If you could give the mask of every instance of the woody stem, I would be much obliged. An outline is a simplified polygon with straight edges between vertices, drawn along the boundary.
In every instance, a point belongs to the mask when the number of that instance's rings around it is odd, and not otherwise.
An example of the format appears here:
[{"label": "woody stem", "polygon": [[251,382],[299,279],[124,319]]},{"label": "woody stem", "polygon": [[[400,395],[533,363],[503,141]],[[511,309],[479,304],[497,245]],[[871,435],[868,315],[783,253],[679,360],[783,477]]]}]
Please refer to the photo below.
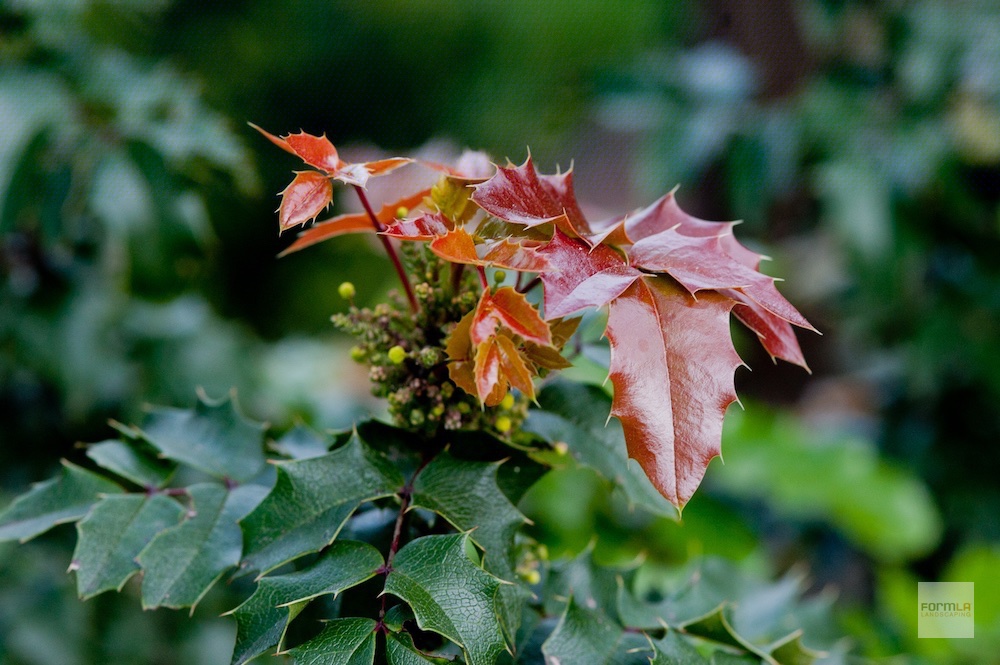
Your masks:
[{"label": "woody stem", "polygon": [[419,311],[419,306],[404,268],[389,238],[382,234],[386,227],[381,223],[372,208],[363,189],[357,185],[353,185],[363,207],[372,223],[377,235],[393,265],[404,289],[412,311],[415,312]]}]

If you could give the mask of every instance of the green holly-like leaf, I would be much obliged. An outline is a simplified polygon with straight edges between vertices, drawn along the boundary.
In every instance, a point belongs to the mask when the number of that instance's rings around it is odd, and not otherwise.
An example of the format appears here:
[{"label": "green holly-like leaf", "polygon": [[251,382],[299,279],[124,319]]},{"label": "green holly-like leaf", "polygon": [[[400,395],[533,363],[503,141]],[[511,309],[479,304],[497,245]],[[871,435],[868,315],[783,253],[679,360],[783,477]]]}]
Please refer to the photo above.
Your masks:
[{"label": "green holly-like leaf", "polygon": [[194,409],[156,408],[149,413],[141,428],[142,436],[166,458],[187,464],[214,477],[231,479],[240,482],[247,482],[264,470],[265,460],[263,449],[264,425],[248,421],[239,413],[233,400],[229,398],[214,402],[200,396]]},{"label": "green holly-like leaf", "polygon": [[119,590],[132,575],[140,570],[135,558],[159,532],[178,523],[184,512],[179,503],[163,495],[148,496],[130,494],[107,496],[94,505],[86,517],[77,523],[78,538],[71,568],[76,570],[78,595],[85,599],[109,590]]},{"label": "green holly-like leaf", "polygon": [[232,612],[237,622],[237,634],[232,663],[242,664],[280,644],[288,625],[310,600],[325,594],[335,595],[372,577],[385,562],[376,548],[365,543],[350,541],[337,541],[315,563],[302,570],[283,575],[262,578],[253,594]]},{"label": "green holly-like leaf", "polygon": [[586,663],[590,665],[647,665],[651,654],[647,640],[638,635],[629,633],[599,610],[590,610],[582,607],[571,598],[557,628],[541,647],[547,663]]},{"label": "green holly-like leaf", "polygon": [[63,469],[59,476],[34,485],[28,492],[18,498],[0,513],[0,542],[10,540],[27,541],[59,524],[76,521],[85,515],[102,494],[122,493],[122,489],[115,483],[71,463],[62,461]]},{"label": "green holly-like leaf", "polygon": [[802,631],[798,630],[781,639],[770,647],[770,656],[773,660],[781,665],[811,665],[817,660],[826,656],[827,654],[810,649],[803,644],[801,639]]},{"label": "green holly-like leaf", "polygon": [[[413,505],[436,511],[461,531],[469,531],[471,539],[485,550],[484,569],[507,581],[513,581],[515,577],[513,555],[514,536],[520,526],[525,522],[525,518],[507,498],[496,483],[499,464],[458,460],[445,452],[437,456],[418,476],[414,486]],[[506,639],[512,643],[521,618],[522,610],[528,594],[517,585],[504,585],[498,595],[499,614]]]},{"label": "green holly-like leaf", "polygon": [[162,531],[142,550],[137,559],[143,571],[142,604],[145,610],[162,606],[173,608],[189,607],[193,609],[204,595],[227,570],[239,563],[243,538],[237,521],[262,500],[266,488],[255,485],[242,486],[230,491],[219,485],[206,483],[189,487],[192,505],[187,519],[178,525]]},{"label": "green holly-like leaf", "polygon": [[620,490],[630,505],[637,505],[655,514],[675,517],[678,511],[654,487],[638,465],[629,463],[624,434],[618,421],[606,419],[611,407],[610,399],[604,392],[595,386],[559,382],[545,388],[537,398],[542,410],[532,411],[523,428],[553,442],[567,442],[569,454],[580,464],[592,468],[615,485],[616,490]]},{"label": "green holly-like leaf", "polygon": [[257,508],[242,521],[246,548],[242,565],[265,573],[304,554],[317,551],[334,541],[346,521],[362,502],[393,495],[405,483],[402,475],[386,459],[355,436],[347,443],[329,454],[305,460],[277,463],[278,479],[272,491]]},{"label": "green holly-like leaf", "polygon": [[133,446],[118,440],[110,440],[88,446],[87,456],[99,466],[123,478],[143,487],[159,488],[165,486],[175,471],[176,466],[144,455]]},{"label": "green holly-like leaf", "polygon": [[514,537],[518,528],[525,522],[525,518],[500,490],[497,484],[497,464],[458,460],[447,453],[441,453],[421,472],[414,484],[413,505],[431,510],[441,515],[460,531],[469,531],[472,540],[485,550],[484,568],[501,577],[512,574]]},{"label": "green holly-like leaf", "polygon": [[543,604],[546,614],[558,614],[564,612],[567,598],[572,596],[577,604],[590,609],[601,608],[607,612],[614,608],[620,572],[605,566],[596,565],[592,557],[594,547],[590,546],[573,559],[559,562],[554,564],[543,589]]},{"label": "green holly-like leaf", "polygon": [[756,646],[736,631],[732,624],[732,609],[730,603],[722,603],[716,609],[702,617],[684,624],[680,627],[685,633],[697,636],[703,639],[747,652],[766,661],[771,662],[766,652]]},{"label": "green holly-like leaf", "polygon": [[688,641],[675,631],[669,630],[661,639],[652,641],[655,653],[654,657],[650,661],[650,665],[709,665],[709,661],[704,658]]},{"label": "green holly-like leaf", "polygon": [[295,665],[373,665],[376,642],[375,620],[363,618],[342,618],[331,620],[317,637],[287,652],[293,657]]},{"label": "green holly-like leaf", "polygon": [[409,635],[389,633],[386,639],[386,652],[389,665],[442,665],[450,661],[440,658],[432,658],[420,652],[414,645]]},{"label": "green holly-like leaf", "polygon": [[466,553],[467,533],[441,536],[428,536],[410,542],[398,552],[392,563],[393,569],[386,578],[385,591],[403,599],[411,606],[421,629],[436,632],[454,642],[464,650],[468,665],[492,665],[498,654],[504,650],[505,644],[497,614],[497,593],[501,582],[470,561]]}]

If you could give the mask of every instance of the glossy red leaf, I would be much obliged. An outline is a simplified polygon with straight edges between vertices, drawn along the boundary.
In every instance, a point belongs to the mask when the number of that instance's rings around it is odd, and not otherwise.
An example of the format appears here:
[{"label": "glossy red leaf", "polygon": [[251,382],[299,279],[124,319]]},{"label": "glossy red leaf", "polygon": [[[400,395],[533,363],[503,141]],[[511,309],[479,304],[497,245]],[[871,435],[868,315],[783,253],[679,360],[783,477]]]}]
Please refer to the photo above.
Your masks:
[{"label": "glossy red leaf", "polygon": [[318,172],[312,171],[298,172],[295,178],[281,194],[282,198],[279,210],[279,231],[282,232],[312,220],[332,201],[332,184],[326,176]]},{"label": "glossy red leaf", "polygon": [[575,224],[586,224],[573,194],[571,173],[553,176],[539,176],[529,156],[520,167],[501,167],[488,181],[476,186],[471,198],[474,202],[489,213],[507,222],[524,225],[529,228],[551,222],[569,235],[578,235]]},{"label": "glossy red leaf", "polygon": [[800,366],[810,371],[798,342],[793,327],[785,320],[774,315],[739,291],[723,293],[737,301],[733,313],[743,324],[757,335],[761,343],[772,359],[781,359]]},{"label": "glossy red leaf", "polygon": [[621,295],[643,273],[627,265],[623,257],[613,249],[603,244],[592,248],[582,240],[567,237],[557,229],[552,239],[539,253],[547,259],[551,266],[550,270],[541,274],[544,290],[545,315],[547,319],[559,318],[588,307],[601,307]]},{"label": "glossy red leaf", "polygon": [[474,371],[476,394],[485,406],[494,406],[501,401],[506,392],[506,382],[502,380],[501,364],[502,360],[502,352],[493,336],[477,345],[474,366]]},{"label": "glossy red leaf", "polygon": [[745,247],[733,236],[733,228],[739,223],[735,222],[718,222],[703,220],[688,214],[679,207],[674,192],[670,192],[649,206],[624,218],[624,230],[631,242],[636,242],[670,229],[676,229],[679,233],[691,237],[719,237],[723,250],[741,264],[756,270],[759,265],[762,256]]},{"label": "glossy red leaf", "polygon": [[711,459],[719,455],[723,420],[726,409],[736,398],[733,374],[741,362],[732,345],[728,318],[734,301],[715,293],[704,293],[696,300],[664,278],[643,277],[610,304],[607,332],[612,352],[610,374],[615,393],[612,412],[622,423],[629,455],[638,461],[655,487],[680,509],[695,492]]},{"label": "glossy red leaf", "polygon": [[[521,354],[511,339],[504,335],[496,335],[495,341],[500,353],[500,368],[503,375],[503,379],[530,399],[534,400],[535,396],[532,380],[532,373]],[[507,393],[506,386],[503,392]]]},{"label": "glossy red leaf", "polygon": [[509,287],[502,287],[492,294],[486,289],[481,296],[471,323],[470,337],[474,345],[478,345],[496,335],[497,329],[501,326],[528,341],[544,345],[551,345],[552,340],[549,326],[542,318],[535,307],[529,303],[524,295]]},{"label": "glossy red leaf", "polygon": [[336,149],[325,135],[319,136],[311,135],[303,132],[283,137],[286,143],[306,164],[325,171],[331,175],[335,174],[343,164],[339,157]]},{"label": "glossy red leaf", "polygon": [[678,229],[672,228],[639,240],[628,249],[629,258],[634,266],[652,272],[665,272],[675,279],[692,294],[706,290],[738,289],[764,308],[777,316],[803,328],[813,329],[811,325],[774,287],[774,278],[758,272],[738,261],[725,251],[720,237],[711,236],[693,237],[681,234]]},{"label": "glossy red leaf", "polygon": [[[340,215],[330,219],[319,222],[310,228],[301,232],[295,242],[282,252],[279,256],[284,256],[331,238],[345,234],[374,232],[375,228],[367,214],[362,212]],[[428,194],[430,190],[422,190],[416,193],[382,206],[376,217],[383,226],[389,226],[395,219],[396,211],[401,207],[411,209],[419,205]]]}]

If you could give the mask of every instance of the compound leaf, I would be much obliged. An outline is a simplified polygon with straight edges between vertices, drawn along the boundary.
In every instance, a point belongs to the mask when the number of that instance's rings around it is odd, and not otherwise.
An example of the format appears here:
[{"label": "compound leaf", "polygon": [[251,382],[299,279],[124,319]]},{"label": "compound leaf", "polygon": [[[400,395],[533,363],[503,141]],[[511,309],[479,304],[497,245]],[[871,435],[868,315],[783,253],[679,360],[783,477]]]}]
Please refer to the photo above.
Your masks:
[{"label": "compound leaf", "polygon": [[140,486],[156,488],[162,487],[169,481],[175,469],[175,465],[151,458],[141,453],[133,446],[118,440],[110,440],[88,446],[87,456],[99,466]]},{"label": "compound leaf", "polygon": [[192,503],[188,518],[179,524],[160,532],[138,555],[137,560],[143,570],[142,605],[147,609],[163,606],[172,608],[195,607],[204,595],[227,570],[239,563],[242,547],[242,535],[237,521],[262,500],[266,488],[255,485],[247,485],[231,490],[213,483],[203,483],[188,488]]},{"label": "compound leaf", "polygon": [[185,511],[178,502],[163,495],[151,495],[128,494],[107,496],[100,500],[77,525],[78,538],[70,569],[76,570],[78,595],[85,600],[107,590],[119,590],[133,574],[140,570],[135,558],[159,532],[178,523]]},{"label": "compound leaf", "polygon": [[0,513],[0,541],[12,540],[27,541],[59,524],[76,521],[85,515],[102,494],[122,493],[122,489],[116,484],[98,475],[64,460],[61,475],[36,484],[26,493],[16,499]]},{"label": "compound leaf", "polygon": [[399,597],[411,606],[421,629],[436,632],[454,642],[464,650],[468,665],[491,665],[505,646],[497,611],[497,595],[501,582],[470,561],[466,553],[467,533],[441,536],[427,536],[410,542],[399,551],[392,562],[393,569],[386,578],[385,591]]},{"label": "compound leaf", "polygon": [[404,480],[399,471],[380,454],[354,436],[348,443],[328,454],[304,460],[277,463],[278,479],[272,491],[257,508],[242,521],[246,545],[245,556],[242,565],[264,573],[304,554],[317,551],[333,542],[346,521],[362,502],[392,495],[402,487]]},{"label": "compound leaf", "polygon": [[157,408],[150,411],[141,428],[142,436],[167,458],[186,464],[217,478],[246,482],[258,475],[266,467],[263,449],[264,426],[247,420],[238,412],[232,399],[228,398],[215,402],[200,396],[194,409]]},{"label": "compound leaf", "polygon": [[367,618],[342,618],[331,620],[317,637],[287,652],[294,658],[295,665],[371,665],[374,661],[376,642],[375,621]]},{"label": "compound leaf", "polygon": [[262,578],[254,592],[245,602],[231,612],[237,621],[237,634],[232,663],[242,664],[280,644],[289,623],[309,601],[321,595],[337,594],[374,576],[384,561],[378,550],[369,544],[353,541],[337,541],[316,562],[302,570],[287,574]]}]

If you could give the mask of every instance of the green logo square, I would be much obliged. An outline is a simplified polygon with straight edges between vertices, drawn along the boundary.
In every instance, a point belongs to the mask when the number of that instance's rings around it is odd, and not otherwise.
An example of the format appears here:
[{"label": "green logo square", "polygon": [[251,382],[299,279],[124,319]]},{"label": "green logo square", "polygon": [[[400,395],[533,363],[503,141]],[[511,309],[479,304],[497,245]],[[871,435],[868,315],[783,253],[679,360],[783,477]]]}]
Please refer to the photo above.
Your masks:
[{"label": "green logo square", "polygon": [[941,582],[931,583],[919,582],[918,587],[918,638],[974,638],[974,582]]}]

